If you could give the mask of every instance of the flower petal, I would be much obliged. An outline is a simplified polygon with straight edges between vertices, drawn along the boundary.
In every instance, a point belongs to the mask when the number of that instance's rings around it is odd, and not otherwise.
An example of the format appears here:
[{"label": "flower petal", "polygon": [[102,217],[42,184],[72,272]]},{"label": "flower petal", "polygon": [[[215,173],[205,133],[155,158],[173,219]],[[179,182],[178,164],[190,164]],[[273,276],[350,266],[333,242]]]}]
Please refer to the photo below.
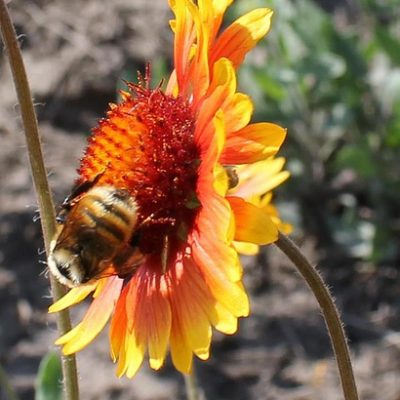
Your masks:
[{"label": "flower petal", "polygon": [[[236,171],[239,178],[239,185],[230,192],[235,196],[247,199],[251,198],[253,196],[261,196],[269,192],[287,179],[290,175],[288,171],[281,171],[285,163],[285,159],[281,157],[274,159],[268,159],[255,163],[238,167]],[[268,203],[270,200],[265,199]]]},{"label": "flower petal", "polygon": [[184,330],[179,318],[173,318],[172,322],[170,342],[171,355],[173,363],[176,369],[182,373],[187,374],[191,373],[193,357],[193,354],[191,349],[184,334]]},{"label": "flower petal", "polygon": [[187,257],[185,261],[185,270],[188,277],[187,282],[188,286],[188,296],[191,292],[193,294],[191,295],[207,314],[212,325],[219,331],[230,334],[235,332],[237,329],[237,318],[230,313],[223,305],[216,301],[206,283],[199,267],[197,266],[192,258]]},{"label": "flower petal", "polygon": [[193,235],[192,240],[192,245],[193,257],[196,263],[199,267],[208,287],[215,298],[230,312],[236,317],[248,315],[249,309],[248,299],[245,291],[240,281],[234,282],[227,277],[231,274],[235,279],[239,274],[235,271],[239,268],[234,265],[220,265],[218,260],[216,260],[207,252],[208,248],[202,244],[198,235]]},{"label": "flower petal", "polygon": [[125,374],[129,377],[133,377],[143,362],[145,350],[145,344],[143,341],[138,343],[134,332],[129,332],[128,327],[126,309],[126,302],[129,286],[126,286],[122,291],[115,308],[115,312],[111,323],[110,334],[110,345],[111,355],[114,362],[118,359],[117,376],[120,377]]},{"label": "flower petal", "polygon": [[170,6],[175,15],[175,19],[172,24],[175,33],[174,38],[174,62],[176,73],[176,77],[180,92],[184,92],[187,90],[189,61],[191,49],[195,38],[195,32],[194,23],[190,12],[187,6],[187,0],[169,0]]},{"label": "flower petal", "polygon": [[89,284],[73,288],[65,295],[57,301],[50,306],[48,310],[51,313],[60,311],[78,303],[82,301],[92,292],[96,289],[98,282],[94,282]]},{"label": "flower petal", "polygon": [[236,332],[238,324],[237,319],[230,311],[220,303],[215,303],[213,311],[210,316],[210,320],[213,326],[219,331],[226,334],[232,334]]},{"label": "flower petal", "polygon": [[173,312],[173,316],[171,336],[171,351],[173,362],[177,369],[184,373],[189,373],[192,365],[192,351],[199,357],[203,359],[208,358],[211,335],[210,323],[222,332],[229,333],[234,333],[237,328],[237,318],[232,315],[228,310],[216,301],[209,289],[199,268],[191,257],[186,255],[183,262],[178,264],[168,272],[170,279],[170,293],[171,305]]},{"label": "flower petal", "polygon": [[144,358],[145,348],[145,343],[142,341],[137,341],[137,336],[133,333],[127,332],[125,339],[125,348],[126,356],[125,354],[126,359],[125,364],[126,369],[125,373],[128,378],[132,378],[136,374],[142,363]]},{"label": "flower petal", "polygon": [[238,252],[239,253],[243,255],[253,256],[259,253],[259,246],[253,243],[244,242],[234,241],[234,246],[235,248]]},{"label": "flower petal", "polygon": [[235,132],[245,127],[249,122],[251,118],[253,111],[253,105],[250,97],[242,93],[236,93],[229,102],[223,108],[225,120],[226,131],[229,138],[231,132]]},{"label": "flower petal", "polygon": [[204,285],[204,280],[199,273],[196,273],[197,267],[189,257],[185,257],[183,263],[179,262],[171,269],[169,274],[170,280],[170,294],[171,306],[173,309],[173,316],[178,319],[180,328],[182,329],[182,335],[192,351],[201,359],[207,359],[209,356],[209,349],[211,341],[211,328],[207,313],[210,303],[210,298]]},{"label": "flower petal", "polygon": [[[157,370],[163,365],[167,350],[171,327],[171,310],[169,302],[161,293],[167,289],[161,290],[157,284],[152,287],[153,295],[150,304],[150,309],[148,312],[152,315],[147,315],[148,325],[148,344],[149,360],[151,368]],[[164,278],[161,281],[161,285],[165,284]]]},{"label": "flower petal", "polygon": [[80,350],[93,340],[104,327],[112,312],[116,301],[120,293],[123,281],[117,277],[108,278],[108,279],[103,291],[94,299],[81,323],[56,341],[56,345],[63,345],[63,353],[67,355],[74,353]]},{"label": "flower petal", "polygon": [[155,267],[151,264],[151,260],[148,259],[146,263],[141,266],[129,283],[129,291],[127,295],[127,313],[129,330],[135,334],[135,341],[136,345],[131,351],[136,351],[140,350],[143,343],[147,343],[149,355],[150,366],[154,369],[159,369],[162,365],[165,358],[171,326],[171,312],[169,303],[166,297],[167,290],[165,280],[160,270]]},{"label": "flower petal", "polygon": [[199,0],[198,2],[201,18],[204,22],[209,31],[210,42],[213,42],[215,37],[217,34],[221,24],[223,16],[227,8],[232,2],[234,0]]},{"label": "flower petal", "polygon": [[116,304],[114,313],[111,320],[110,327],[110,352],[112,360],[115,362],[121,357],[124,352],[125,338],[125,333],[128,327],[127,325],[126,306],[126,298],[128,290],[128,286],[125,286],[122,290]]},{"label": "flower petal", "polygon": [[239,281],[242,276],[242,268],[238,256],[236,252],[230,243],[233,238],[234,230],[232,215],[229,204],[223,197],[212,191],[208,193],[202,192],[198,194],[200,203],[207,205],[200,210],[196,220],[196,231],[192,233],[193,245],[193,255],[197,263],[201,262],[202,264],[207,265],[212,264],[214,268],[218,268],[229,279],[233,281]]},{"label": "flower petal", "polygon": [[198,114],[196,122],[195,139],[200,148],[203,152],[209,148],[210,142],[214,128],[213,124],[218,112],[229,97],[230,98],[233,96],[236,86],[235,74],[230,62],[226,59],[220,59],[214,66],[214,74],[210,86],[208,94],[199,106]]},{"label": "flower petal", "polygon": [[254,10],[239,18],[230,25],[219,37],[211,50],[210,62],[213,63],[220,58],[223,57],[229,58],[236,69],[242,62],[245,56],[269,30],[271,24],[272,10],[265,8]]},{"label": "flower petal", "polygon": [[194,22],[196,31],[196,50],[190,66],[190,74],[189,79],[192,83],[193,107],[196,107],[197,103],[206,92],[209,86],[210,80],[210,75],[208,59],[209,37],[209,28],[202,20],[198,9],[191,1],[187,1],[187,7],[190,12]]},{"label": "flower petal", "polygon": [[225,275],[225,279],[228,279],[233,282],[241,281],[243,271],[237,253],[233,247],[223,242],[222,240],[210,235],[203,235],[193,234],[193,255],[197,263],[206,267],[210,266],[219,270],[223,274]]},{"label": "flower petal", "polygon": [[244,164],[253,163],[267,158],[273,155],[278,151],[286,136],[286,130],[277,125],[270,123],[258,123],[249,125],[242,129],[229,135],[227,138],[225,147],[220,160],[222,164]]},{"label": "flower petal", "polygon": [[261,245],[265,244],[269,244],[277,240],[278,236],[278,231],[268,214],[261,209],[252,204],[245,201],[241,198],[237,197],[227,197],[235,216],[236,227],[235,234],[235,240],[257,244]]}]

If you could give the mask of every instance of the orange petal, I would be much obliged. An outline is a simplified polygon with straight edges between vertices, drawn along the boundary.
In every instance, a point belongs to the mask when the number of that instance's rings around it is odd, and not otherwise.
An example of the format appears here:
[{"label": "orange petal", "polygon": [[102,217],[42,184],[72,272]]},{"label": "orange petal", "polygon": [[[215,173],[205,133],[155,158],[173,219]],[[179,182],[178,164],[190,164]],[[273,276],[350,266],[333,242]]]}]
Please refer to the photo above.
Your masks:
[{"label": "orange petal", "polygon": [[200,234],[223,241],[225,243],[230,242],[233,238],[232,214],[229,204],[224,197],[212,189],[204,187],[204,190],[199,191],[198,196],[201,203],[206,206],[201,208],[196,219],[196,227]]},{"label": "orange petal", "polygon": [[222,195],[220,196],[225,196],[229,189],[229,178],[225,168],[220,164],[216,164],[214,170],[214,181],[213,186],[217,194]]},{"label": "orange petal", "polygon": [[170,95],[176,98],[178,96],[179,92],[179,90],[177,82],[176,70],[174,69],[171,74],[168,81],[165,92],[168,95]]},{"label": "orange petal", "polygon": [[205,265],[211,264],[225,274],[227,278],[233,281],[237,281],[241,279],[242,273],[242,268],[237,253],[230,244],[233,238],[234,230],[232,215],[229,204],[223,197],[212,191],[208,193],[199,193],[199,199],[202,204],[207,204],[200,211],[196,220],[196,229],[192,236],[194,242],[193,251],[193,255],[197,263],[201,263]]},{"label": "orange petal", "polygon": [[220,0],[216,1],[208,0],[199,0],[198,2],[201,19],[205,24],[209,31],[210,42],[213,42],[217,34],[221,24],[223,16],[227,8],[232,2],[232,0]]},{"label": "orange petal", "polygon": [[174,38],[174,63],[176,72],[176,76],[180,92],[184,92],[187,90],[189,61],[191,49],[195,38],[195,34],[194,23],[191,14],[188,9],[186,0],[169,0],[170,6],[175,15],[175,19],[172,24],[175,33]]},{"label": "orange petal", "polygon": [[278,230],[266,212],[252,204],[245,201],[241,198],[237,197],[227,197],[235,216],[236,229],[235,232],[235,240],[262,245],[271,243],[277,240],[278,236]]},{"label": "orange petal", "polygon": [[[170,336],[171,324],[171,310],[169,302],[162,294],[158,285],[154,285],[153,289],[153,296],[151,300],[151,307],[149,311],[152,315],[147,315],[148,325],[148,345],[150,367],[156,370],[162,366],[164,361]],[[165,284],[164,279],[162,279],[160,284]],[[139,325],[136,329],[140,329]]]},{"label": "orange petal", "polygon": [[67,355],[72,354],[80,350],[93,340],[103,328],[108,320],[112,312],[121,290],[123,280],[116,277],[108,278],[108,280],[103,291],[94,299],[81,323],[56,341],[56,345],[63,345],[63,353]]},{"label": "orange petal", "polygon": [[[269,159],[247,165],[240,166],[236,169],[239,179],[239,185],[230,192],[235,196],[247,199],[251,198],[253,196],[262,196],[269,192],[287,179],[290,175],[288,171],[282,171],[285,162],[284,158],[280,157],[275,159]],[[270,202],[270,198],[264,197],[260,206],[261,207]]]},{"label": "orange petal", "polygon": [[[175,312],[174,303],[173,299],[171,299],[172,317],[170,343],[171,357],[174,365],[176,369],[183,373],[187,374],[191,373],[192,365],[193,355],[191,347],[188,342],[182,322],[180,316]],[[174,265],[167,273],[168,277],[172,275],[174,269],[178,268]],[[179,280],[183,270],[181,268],[178,270],[180,274],[176,273],[177,280],[178,278]],[[170,290],[172,290],[172,285],[170,285]],[[170,298],[172,297],[170,293]]]},{"label": "orange petal", "polygon": [[227,138],[223,153],[222,153],[220,162],[224,164],[250,164],[267,158],[273,155],[278,151],[286,136],[286,130],[277,125],[270,123],[258,123],[249,125],[242,129],[229,135]]},{"label": "orange petal", "polygon": [[270,29],[271,19],[273,12],[269,9],[264,8],[254,10],[234,21],[219,37],[216,41],[211,51],[211,64],[217,61],[219,58],[224,57],[229,58],[236,69],[242,62],[245,56]]},{"label": "orange petal", "polygon": [[231,97],[236,91],[237,85],[236,74],[232,64],[230,60],[226,58],[220,58],[213,66],[213,75],[212,80],[209,88],[208,95],[210,95],[219,87],[225,87],[225,95],[221,102],[222,105],[225,102],[227,98]]},{"label": "orange petal", "polygon": [[96,289],[98,282],[94,282],[96,283],[92,283],[74,288],[72,289],[65,295],[49,307],[49,312],[51,313],[60,311],[78,303],[82,301],[92,292]]},{"label": "orange petal", "polygon": [[207,285],[199,267],[197,266],[192,258],[186,257],[184,264],[184,271],[187,276],[186,283],[188,287],[186,292],[188,296],[195,299],[199,306],[207,313],[209,320],[216,329],[222,332],[230,334],[234,333],[237,329],[237,318],[215,299]]},{"label": "orange petal", "polygon": [[127,346],[125,343],[126,339],[126,336],[128,336],[128,331],[123,331],[125,332],[121,332],[122,336],[122,341],[123,351],[121,351],[118,357],[118,361],[116,373],[117,377],[122,377],[126,372],[128,366],[127,363],[126,352],[125,350]]},{"label": "orange petal", "polygon": [[289,234],[292,233],[293,229],[292,225],[288,223],[283,222],[280,218],[278,210],[274,205],[270,204],[265,204],[264,202],[264,198],[262,198],[259,207],[263,209],[271,218],[273,222],[277,227],[279,231],[285,234]]},{"label": "orange petal", "polygon": [[253,256],[259,253],[259,246],[253,243],[244,242],[234,241],[234,246],[237,252],[243,255]]},{"label": "orange petal", "polygon": [[162,274],[158,272],[158,268],[148,264],[144,264],[136,273],[129,283],[130,288],[127,297],[127,312],[129,329],[135,333],[136,342],[138,350],[142,343],[147,343],[149,355],[150,366],[154,369],[159,369],[162,365],[165,358],[171,327],[171,312],[169,303],[166,294],[167,290],[165,280]]},{"label": "orange petal", "polygon": [[127,332],[125,339],[125,346],[126,356],[125,354],[126,359],[124,368],[126,368],[125,374],[128,378],[132,378],[136,374],[142,363],[144,358],[145,348],[145,342],[137,340],[137,335],[133,332]]},{"label": "orange petal", "polygon": [[[228,265],[220,264],[219,260],[215,259],[207,252],[208,248],[201,243],[198,235],[193,235],[190,239],[193,257],[196,263],[199,267],[204,278],[213,296],[232,314],[237,317],[248,315],[249,309],[248,299],[240,281],[233,282],[228,278],[228,274],[237,279],[239,273],[235,271],[239,268],[234,265]],[[203,242],[209,242],[210,240],[203,239]]]},{"label": "orange petal", "polygon": [[175,313],[172,322],[170,342],[171,355],[173,363],[176,369],[182,373],[186,374],[190,374],[192,369],[193,354],[184,334],[184,330],[179,318],[175,318]]},{"label": "orange petal", "polygon": [[173,315],[171,337],[171,353],[174,364],[178,370],[184,373],[190,373],[192,362],[192,351],[203,359],[208,358],[211,335],[210,322],[219,330],[226,333],[233,333],[237,328],[237,318],[232,315],[228,310],[218,303],[211,293],[198,267],[190,256],[186,256],[183,263],[179,263],[172,268],[168,273],[171,281],[170,290],[171,306],[173,309]]},{"label": "orange petal", "polygon": [[125,286],[122,290],[116,304],[114,313],[111,320],[109,338],[110,336],[110,349],[111,357],[114,362],[120,357],[120,354],[124,353],[125,336],[125,332],[127,332],[128,328],[126,312],[126,298],[128,290],[128,286]]},{"label": "orange petal", "polygon": [[114,363],[118,358],[117,376],[120,377],[125,374],[130,378],[134,376],[143,362],[146,347],[144,341],[138,342],[135,333],[129,331],[128,327],[126,311],[126,300],[129,288],[128,286],[125,286],[120,295],[111,324],[110,334],[111,354]]},{"label": "orange petal", "polygon": [[237,319],[226,307],[219,303],[215,303],[214,307],[213,312],[210,316],[210,320],[214,327],[219,331],[226,334],[232,334],[236,332],[238,324]]},{"label": "orange petal", "polygon": [[231,282],[219,271],[209,266],[199,265],[210,290],[219,303],[235,317],[243,317],[249,315],[249,300],[241,282]]},{"label": "orange petal", "polygon": [[[227,133],[237,131],[243,128],[249,123],[253,110],[253,105],[248,95],[240,93],[236,93],[237,85],[236,74],[231,61],[226,58],[220,58],[214,65],[212,78],[208,92],[210,98],[215,90],[220,90],[217,88],[224,87],[223,97],[218,98],[219,102],[217,105],[223,112],[225,124],[225,129]],[[208,112],[212,111],[207,106]]]},{"label": "orange petal", "polygon": [[246,126],[249,122],[251,118],[253,111],[253,105],[251,101],[250,97],[242,93],[236,93],[229,102],[223,108],[225,119],[226,130],[228,137],[231,132],[235,132],[240,130]]},{"label": "orange petal", "polygon": [[[203,147],[203,153],[201,157],[202,161],[199,167],[198,173],[197,190],[197,194],[200,202],[206,201],[205,197],[209,191],[213,192],[215,191],[222,196],[226,194],[228,186],[226,172],[221,169],[221,165],[217,162],[219,158],[225,142],[225,134],[223,116],[221,110],[218,110],[207,130],[202,132],[201,136],[197,138],[201,147]],[[208,145],[205,144],[208,140]]]},{"label": "orange petal", "polygon": [[170,295],[171,305],[173,309],[173,318],[176,318],[182,331],[181,335],[185,337],[185,341],[193,352],[201,359],[207,359],[209,356],[209,349],[211,341],[211,328],[207,313],[210,306],[211,300],[204,285],[204,280],[198,272],[196,275],[197,266],[192,262],[190,258],[186,257],[183,265],[180,261],[169,271],[170,283]]},{"label": "orange petal", "polygon": [[193,106],[195,108],[198,102],[206,92],[209,86],[210,80],[210,75],[208,59],[209,37],[209,27],[207,27],[201,19],[198,8],[190,1],[187,1],[187,7],[193,19],[196,31],[196,46],[194,55],[190,65],[189,80],[192,84]]},{"label": "orange petal", "polygon": [[231,246],[225,243],[220,239],[210,234],[208,235],[201,235],[193,234],[193,256],[197,264],[198,264],[205,268],[209,267],[217,269],[228,279],[233,282],[237,282],[241,279],[243,271],[236,250]]},{"label": "orange petal", "polygon": [[229,61],[225,59],[221,59],[214,65],[214,75],[207,96],[199,106],[198,114],[196,122],[195,138],[201,149],[207,149],[209,144],[212,133],[210,135],[210,128],[212,128],[213,121],[218,111],[229,98],[231,98],[234,93],[236,86],[236,82],[235,73]]}]

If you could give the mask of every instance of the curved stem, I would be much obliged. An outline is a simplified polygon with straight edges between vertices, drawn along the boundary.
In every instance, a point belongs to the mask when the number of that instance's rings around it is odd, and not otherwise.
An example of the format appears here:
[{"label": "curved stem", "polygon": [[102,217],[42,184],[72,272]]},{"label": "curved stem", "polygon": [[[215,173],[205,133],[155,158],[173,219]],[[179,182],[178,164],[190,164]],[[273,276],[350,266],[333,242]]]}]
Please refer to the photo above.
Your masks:
[{"label": "curved stem", "polygon": [[294,242],[280,232],[276,245],[291,260],[310,287],[320,306],[329,332],[340,375],[345,400],[359,400],[358,395],[346,337],[341,319],[332,297],[322,278],[315,268],[311,265]]},{"label": "curved stem", "polygon": [[[33,180],[37,195],[46,251],[48,253],[51,238],[53,237],[56,229],[55,220],[54,209],[46,174],[38,131],[38,126],[29,85],[19,46],[15,30],[12,23],[7,7],[4,0],[0,0],[0,25],[2,37],[7,52],[17,94],[27,145]],[[62,367],[63,371],[66,400],[75,400],[79,399],[79,395],[77,374],[75,356],[62,356]],[[58,329],[62,335],[71,329],[71,325],[68,311],[64,310],[58,314],[57,323]],[[65,293],[65,288],[54,279],[50,273],[50,281],[51,289],[54,300],[61,298]]]}]

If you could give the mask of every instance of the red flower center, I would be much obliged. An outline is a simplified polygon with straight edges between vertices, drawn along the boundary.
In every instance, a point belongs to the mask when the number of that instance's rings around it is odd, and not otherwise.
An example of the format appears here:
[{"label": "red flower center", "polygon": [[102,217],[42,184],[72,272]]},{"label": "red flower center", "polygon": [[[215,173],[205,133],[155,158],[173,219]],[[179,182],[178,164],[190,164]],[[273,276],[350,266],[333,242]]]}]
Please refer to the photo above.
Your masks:
[{"label": "red flower center", "polygon": [[79,171],[81,181],[97,179],[98,184],[105,184],[127,189],[137,201],[139,208],[139,247],[144,254],[160,253],[167,243],[169,249],[178,247],[180,241],[185,240],[187,232],[191,229],[199,203],[196,196],[197,172],[200,160],[199,150],[194,141],[194,132],[195,124],[191,109],[187,102],[182,99],[165,95],[160,89],[153,90],[137,85],[128,85],[132,93],[124,93],[124,100],[119,106],[112,106],[107,116],[93,132]]}]

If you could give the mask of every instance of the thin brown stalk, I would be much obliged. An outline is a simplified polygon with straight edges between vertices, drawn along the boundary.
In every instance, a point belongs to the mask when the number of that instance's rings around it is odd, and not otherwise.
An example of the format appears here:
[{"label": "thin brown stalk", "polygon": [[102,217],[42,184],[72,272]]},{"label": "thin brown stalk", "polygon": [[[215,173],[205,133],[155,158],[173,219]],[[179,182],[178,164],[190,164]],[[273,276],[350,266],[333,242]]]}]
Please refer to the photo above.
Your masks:
[{"label": "thin brown stalk", "polygon": [[291,260],[310,287],[320,306],[329,332],[331,341],[339,371],[344,397],[347,400],[357,400],[359,399],[355,380],[346,336],[340,316],[333,299],[321,276],[318,272],[309,262],[295,243],[291,239],[280,233],[278,239],[275,243],[286,256]]},{"label": "thin brown stalk", "polygon": [[[37,120],[33,104],[29,85],[17,37],[11,18],[4,0],[0,0],[0,25],[2,37],[7,52],[17,94],[28,151],[32,175],[37,195],[46,251],[48,253],[51,238],[53,237],[56,230],[54,209],[46,174],[39,137]],[[74,356],[62,356],[62,366],[64,379],[65,397],[66,400],[79,400],[79,395],[76,362]],[[63,334],[71,329],[71,325],[68,311],[63,311],[58,314],[57,321],[58,331]],[[50,282],[52,294],[54,300],[61,298],[65,293],[64,287],[57,282],[50,273]]]}]

